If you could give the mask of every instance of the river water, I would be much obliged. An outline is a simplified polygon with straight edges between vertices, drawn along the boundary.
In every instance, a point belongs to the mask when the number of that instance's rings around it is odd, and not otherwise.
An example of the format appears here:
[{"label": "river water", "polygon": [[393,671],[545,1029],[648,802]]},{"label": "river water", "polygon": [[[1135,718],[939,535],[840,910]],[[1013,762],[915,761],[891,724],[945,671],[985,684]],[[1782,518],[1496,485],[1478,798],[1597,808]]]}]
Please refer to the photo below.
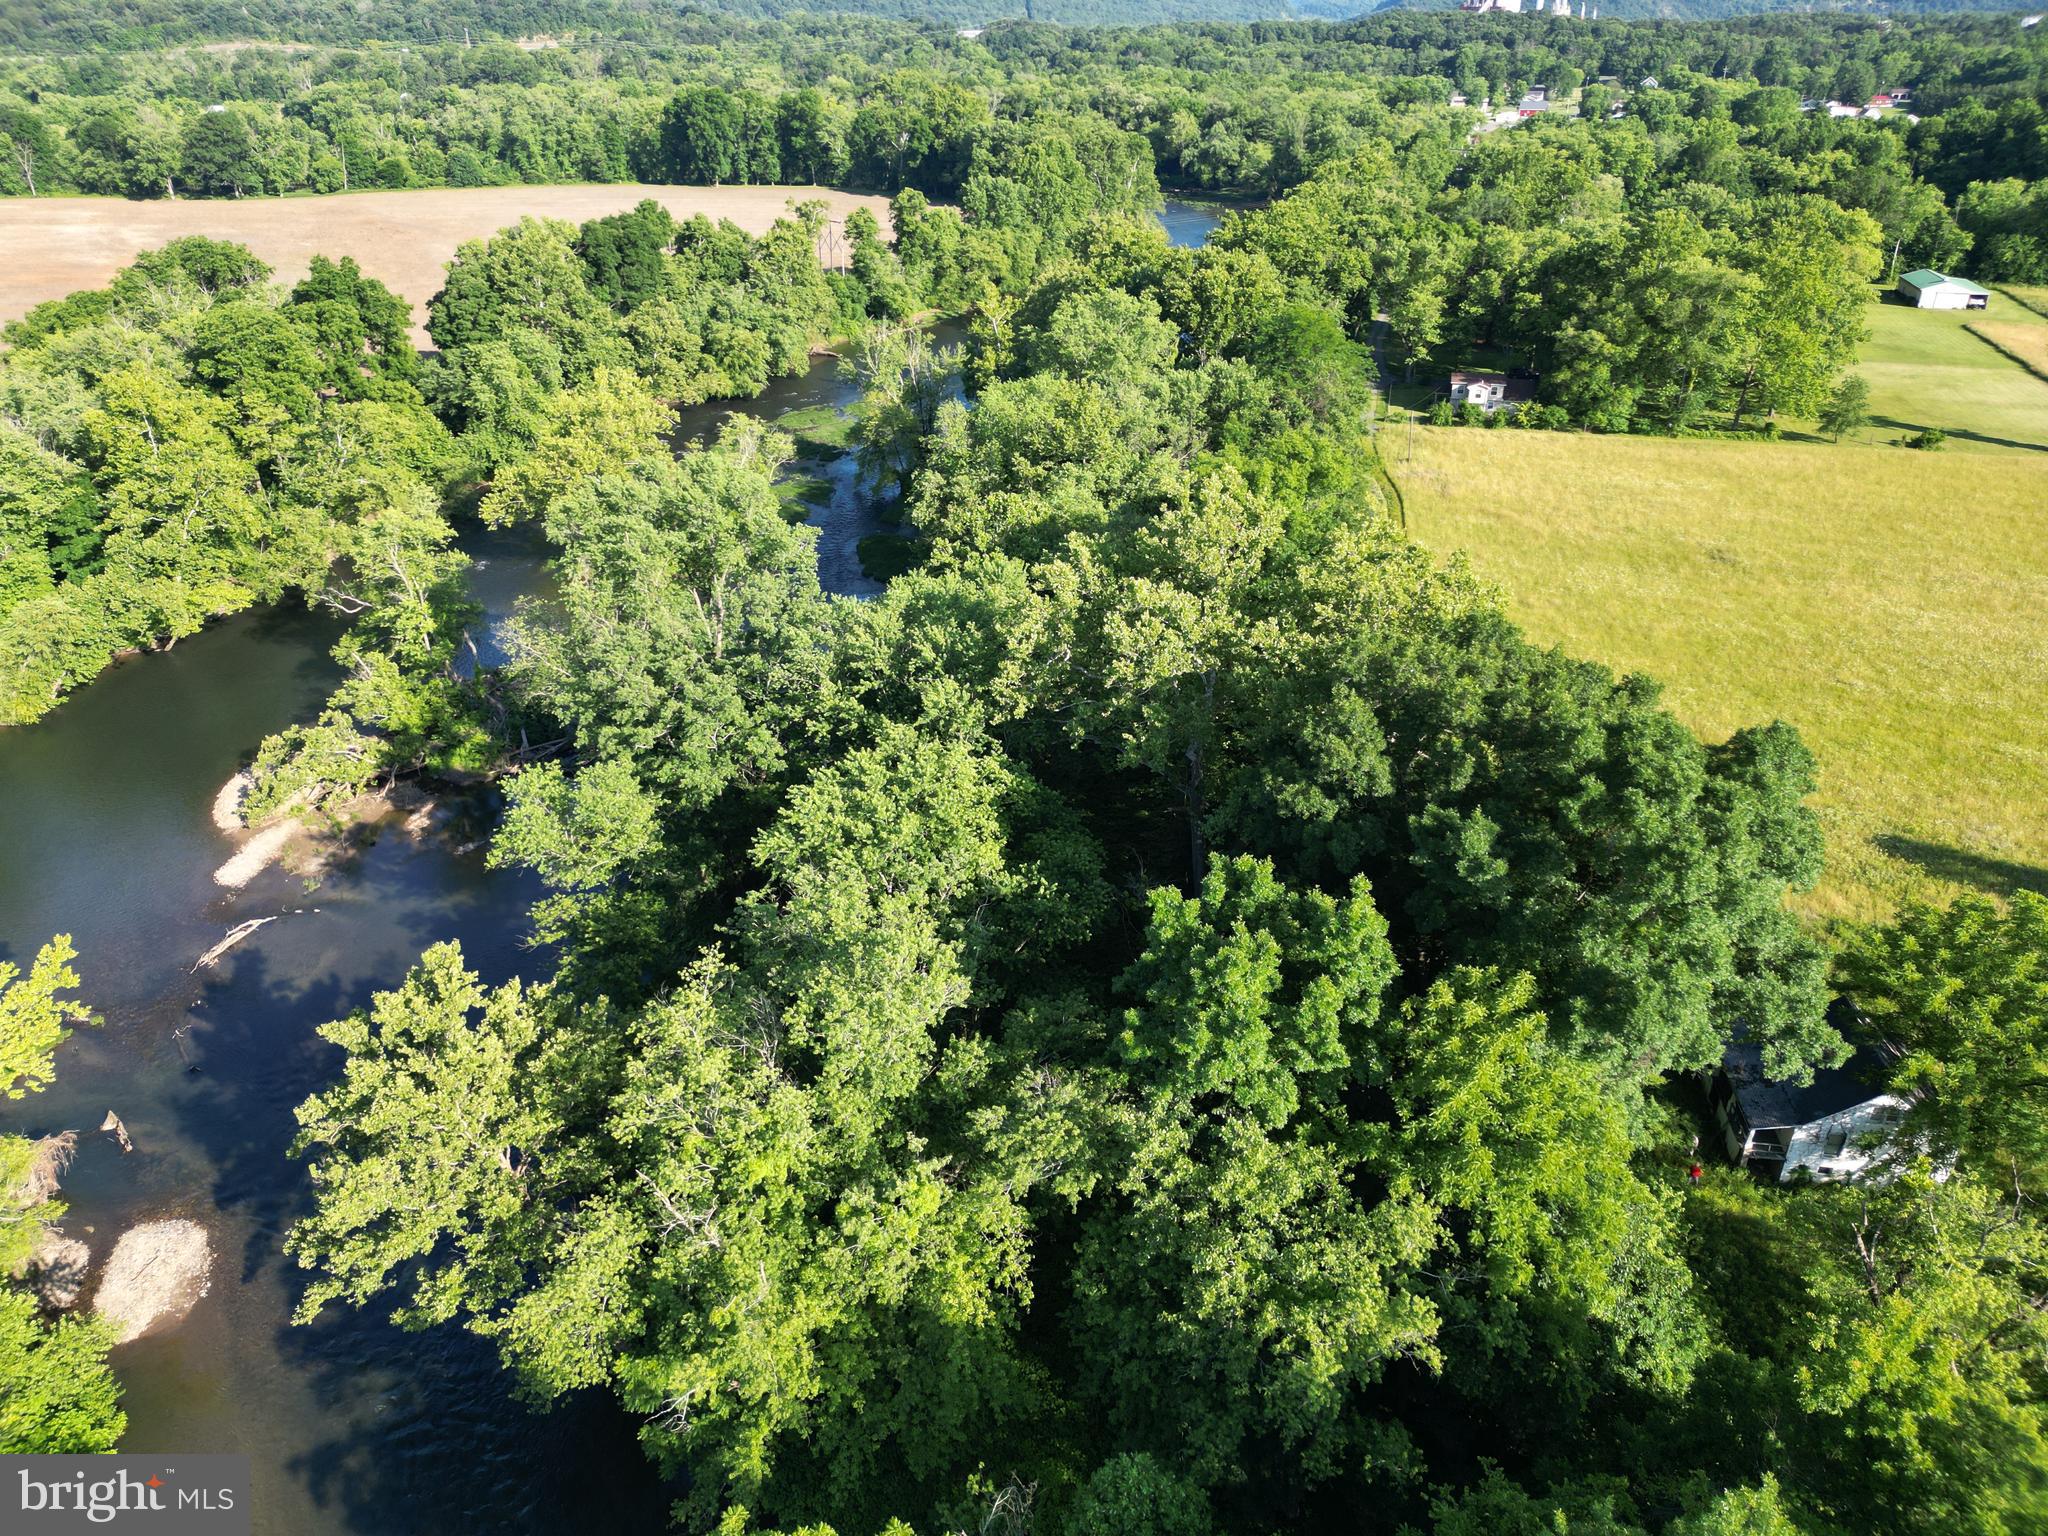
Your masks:
[{"label": "river water", "polygon": [[[254,1530],[264,1536],[459,1536],[465,1533],[658,1531],[672,1497],[637,1449],[634,1422],[602,1391],[539,1412],[516,1402],[490,1348],[453,1327],[406,1334],[375,1312],[332,1307],[311,1327],[288,1322],[304,1280],[279,1250],[285,1229],[309,1206],[303,1166],[287,1158],[295,1105],[336,1076],[340,1056],[314,1030],[398,983],[424,947],[453,938],[489,984],[546,967],[522,942],[536,883],[446,839],[413,840],[395,828],[312,887],[276,867],[235,893],[210,878],[234,845],[211,824],[212,798],[268,733],[313,714],[338,677],[328,653],[340,625],[299,608],[236,615],[165,653],[121,662],[37,725],[0,733],[0,957],[24,966],[52,933],[72,935],[85,995],[105,1020],[60,1050],[56,1083],[42,1094],[0,1106],[0,1131],[81,1131],[79,1154],[64,1182],[66,1228],[103,1261],[119,1233],[135,1221],[182,1215],[206,1226],[215,1252],[210,1291],[181,1325],[114,1350],[130,1425],[121,1449],[142,1452],[242,1451],[252,1456]],[[824,586],[858,596],[878,589],[859,569],[857,539],[880,526],[855,488],[850,454],[814,472],[832,488],[816,515]],[[531,533],[467,531],[473,586],[494,635],[521,595],[544,590],[546,550]],[[827,358],[754,401],[686,411],[678,438],[700,439],[736,408],[771,419],[799,407],[848,404],[853,392]],[[1216,221],[1206,210],[1171,204],[1163,219],[1176,243],[1197,244]],[[189,969],[232,925],[277,916],[206,972]],[[95,1129],[112,1109],[135,1142],[127,1155]]]},{"label": "river water", "polygon": [[1180,200],[1167,200],[1158,218],[1173,245],[1185,247],[1200,247],[1220,224],[1224,210],[1220,205],[1191,203]]}]

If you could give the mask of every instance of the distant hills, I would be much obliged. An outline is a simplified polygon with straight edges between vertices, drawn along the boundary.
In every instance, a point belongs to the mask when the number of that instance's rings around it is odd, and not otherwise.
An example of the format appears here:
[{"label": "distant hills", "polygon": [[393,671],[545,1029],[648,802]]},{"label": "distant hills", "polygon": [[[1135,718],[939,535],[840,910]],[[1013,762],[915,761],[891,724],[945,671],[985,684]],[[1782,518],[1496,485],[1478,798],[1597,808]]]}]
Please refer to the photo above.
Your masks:
[{"label": "distant hills", "polygon": [[[877,18],[964,29],[998,21],[1029,20],[1069,26],[1138,25],[1177,22],[1240,22],[1285,19],[1342,21],[1391,10],[1455,10],[1458,0],[1192,0],[697,0],[440,0],[429,6],[410,0],[357,0],[345,6],[326,0],[38,0],[34,5],[0,2],[0,49],[34,52],[144,49],[171,45],[254,39],[345,45],[379,41],[424,42],[575,34],[656,41],[676,38],[714,15],[767,18],[807,11]],[[1772,13],[1948,14],[2022,9],[2024,4],[1995,0],[1599,0],[1602,20],[1656,18],[1699,20]]]},{"label": "distant hills", "polygon": [[[1881,0],[1596,0],[1602,20],[1662,19],[1699,20],[1782,13],[1892,15],[1924,15],[1986,13],[2040,9],[2019,0]],[[1384,0],[1373,11],[1421,10],[1456,10],[1459,0]]]}]

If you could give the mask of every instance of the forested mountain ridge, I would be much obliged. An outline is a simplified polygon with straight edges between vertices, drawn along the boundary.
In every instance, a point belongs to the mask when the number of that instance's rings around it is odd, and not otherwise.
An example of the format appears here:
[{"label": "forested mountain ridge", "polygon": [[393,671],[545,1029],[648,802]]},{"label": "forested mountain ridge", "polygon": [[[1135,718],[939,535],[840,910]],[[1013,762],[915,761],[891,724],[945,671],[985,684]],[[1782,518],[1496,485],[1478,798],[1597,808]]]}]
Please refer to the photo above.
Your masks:
[{"label": "forested mountain ridge", "polygon": [[717,3],[672,4],[656,0],[459,0],[440,6],[388,0],[340,8],[292,0],[257,0],[248,6],[212,0],[190,6],[167,0],[127,0],[114,6],[59,0],[51,6],[12,6],[0,13],[0,47],[37,52],[94,48],[123,49],[171,44],[263,40],[296,43],[444,42],[570,38],[659,43],[685,34],[706,19],[767,19],[807,14],[860,16],[951,29],[1024,19],[1063,25],[1120,25],[1354,15],[1369,7],[1338,0],[1075,0],[779,0],[721,0]]},{"label": "forested mountain ridge", "polygon": [[[2016,13],[2031,9],[2021,0],[1602,0],[1591,8],[1603,20],[1667,20],[1698,21],[1769,15],[1841,15],[1874,17],[1955,15],[1978,13]],[[1446,11],[1458,9],[1461,0],[1384,0],[1372,8],[1375,13],[1393,10]]]},{"label": "forested mountain ridge", "polygon": [[[717,3],[664,4],[659,0],[454,0],[450,4],[421,5],[391,0],[335,8],[296,0],[207,1],[187,5],[164,0],[54,0],[49,4],[0,7],[0,49],[37,53],[144,48],[251,40],[292,44],[469,43],[497,40],[612,42],[662,45],[684,39],[707,22],[838,15],[864,17],[951,30],[1011,22],[1093,27],[1304,20],[1338,23],[1382,10],[1454,10],[1453,0],[1154,0],[721,0]],[[1603,19],[1714,19],[1767,14],[1932,15],[2024,10],[2019,0],[1611,0],[1599,7]],[[1547,24],[1532,15],[1522,25]]]}]

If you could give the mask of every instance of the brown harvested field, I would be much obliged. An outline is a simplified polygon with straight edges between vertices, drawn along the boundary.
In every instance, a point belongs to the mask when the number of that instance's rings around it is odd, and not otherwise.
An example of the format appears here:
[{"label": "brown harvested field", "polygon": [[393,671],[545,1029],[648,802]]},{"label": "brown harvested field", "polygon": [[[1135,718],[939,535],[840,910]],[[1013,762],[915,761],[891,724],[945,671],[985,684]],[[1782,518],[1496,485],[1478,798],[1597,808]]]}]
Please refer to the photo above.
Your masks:
[{"label": "brown harvested field", "polygon": [[194,234],[244,243],[289,283],[306,274],[312,255],[349,256],[413,305],[416,321],[423,320],[426,302],[442,285],[445,265],[462,242],[494,233],[528,215],[582,221],[628,209],[644,198],[656,198],[680,219],[701,213],[760,234],[795,201],[817,198],[828,202],[835,225],[856,207],[868,207],[888,229],[887,199],[805,186],[682,187],[623,184],[380,191],[275,199],[140,201],[89,197],[0,199],[0,322],[16,320],[36,304],[84,288],[99,287],[140,252]]}]

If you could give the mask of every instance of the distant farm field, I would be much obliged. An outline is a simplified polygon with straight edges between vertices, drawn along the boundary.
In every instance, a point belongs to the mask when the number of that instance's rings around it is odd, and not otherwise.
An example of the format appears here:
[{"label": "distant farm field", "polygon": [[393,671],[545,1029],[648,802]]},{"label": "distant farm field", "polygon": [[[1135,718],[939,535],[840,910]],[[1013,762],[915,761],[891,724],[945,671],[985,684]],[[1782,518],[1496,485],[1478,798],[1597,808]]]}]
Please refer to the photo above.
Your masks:
[{"label": "distant farm field", "polygon": [[728,219],[753,234],[763,233],[795,200],[824,199],[839,222],[855,207],[868,207],[887,226],[887,201],[813,187],[751,186],[713,188],[624,184],[386,191],[275,199],[140,201],[106,198],[0,198],[0,323],[18,318],[37,303],[104,283],[139,252],[191,234],[244,243],[288,282],[304,275],[313,255],[350,256],[412,304],[416,322],[423,322],[426,302],[442,285],[444,267],[462,242],[490,234],[527,216],[560,218],[577,223],[630,208],[644,198],[656,198],[678,217]]},{"label": "distant farm field", "polygon": [[[1906,895],[2048,886],[2048,450],[1923,453],[1877,445],[1740,442],[1428,428],[1390,455],[1413,535],[1436,552],[1468,551],[1475,571],[1504,588],[1510,609],[1535,639],[1661,680],[1669,707],[1711,741],[1745,724],[1783,718],[1797,726],[1822,763],[1816,806],[1828,835],[1828,873],[1804,908],[1821,917],[1879,916]],[[2003,417],[1997,435],[2048,439],[2048,390],[1956,326],[1952,334],[1959,373],[1979,354],[1995,363],[2004,388],[2037,390],[2039,415]],[[1982,419],[1945,411],[1926,425]]]},{"label": "distant farm field", "polygon": [[2032,375],[1967,329],[1972,325],[1998,325],[2009,349],[2048,344],[2048,320],[1994,293],[1989,311],[1930,311],[1892,303],[1872,304],[1868,312],[1869,334],[1857,367],[1870,385],[1872,424],[1862,435],[1882,442],[1934,426],[1943,429],[1954,448],[2048,448],[2048,382]]}]

